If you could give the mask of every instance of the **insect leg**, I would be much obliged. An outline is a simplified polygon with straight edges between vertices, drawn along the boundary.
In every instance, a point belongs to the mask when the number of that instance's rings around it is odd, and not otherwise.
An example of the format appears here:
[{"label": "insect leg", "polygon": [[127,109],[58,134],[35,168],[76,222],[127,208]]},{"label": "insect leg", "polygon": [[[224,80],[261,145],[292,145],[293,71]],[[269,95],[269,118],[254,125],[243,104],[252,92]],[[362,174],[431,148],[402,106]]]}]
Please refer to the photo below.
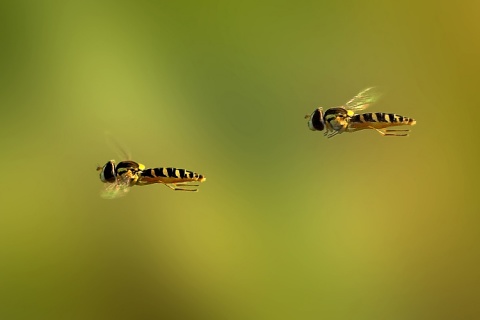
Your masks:
[{"label": "insect leg", "polygon": [[410,130],[408,129],[401,130],[391,129],[387,129],[384,131],[389,132],[410,132]]},{"label": "insect leg", "polygon": [[348,127],[348,124],[346,123],[338,130],[333,130],[333,132],[327,135],[327,138],[330,138],[338,134],[340,134],[346,131]]},{"label": "insect leg", "polygon": [[195,192],[199,190],[196,189],[190,189],[182,188],[178,188],[176,184],[170,184],[164,183],[164,185],[175,191],[188,191]]},{"label": "insect leg", "polygon": [[188,182],[185,182],[181,183],[177,183],[174,185],[179,186],[199,186],[199,184],[192,184]]},{"label": "insect leg", "polygon": [[408,136],[408,133],[402,133],[404,134],[396,133],[390,133],[393,132],[403,132],[407,131],[408,132],[410,130],[396,130],[388,129],[384,130],[384,131],[370,126],[368,127],[375,130],[383,136]]},{"label": "insect leg", "polygon": [[[405,129],[399,129],[401,130],[393,129],[386,129],[385,131],[387,136],[408,136],[408,134],[410,131],[411,130]],[[400,132],[404,132],[405,133],[400,133]]]},{"label": "insect leg", "polygon": [[340,133],[339,131],[335,131],[327,135],[327,138],[330,138]]}]

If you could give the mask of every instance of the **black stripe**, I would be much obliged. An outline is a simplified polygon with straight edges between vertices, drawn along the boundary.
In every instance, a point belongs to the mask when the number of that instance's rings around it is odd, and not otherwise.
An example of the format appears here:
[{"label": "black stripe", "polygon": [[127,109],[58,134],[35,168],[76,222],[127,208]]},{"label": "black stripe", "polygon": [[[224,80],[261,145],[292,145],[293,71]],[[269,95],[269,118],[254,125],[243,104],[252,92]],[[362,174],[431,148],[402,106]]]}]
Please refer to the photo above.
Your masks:
[{"label": "black stripe", "polygon": [[153,178],[156,178],[157,177],[157,173],[156,175],[155,169],[147,169],[143,171],[143,174]]},{"label": "black stripe", "polygon": [[360,114],[355,114],[357,115],[352,116],[350,120],[352,122],[361,122],[359,123],[363,122],[361,120]]},{"label": "black stripe", "polygon": [[382,113],[378,112],[376,113],[375,113],[377,117],[377,120],[380,122],[389,122],[387,119],[386,121],[385,114],[386,113]]},{"label": "black stripe", "polygon": [[146,170],[142,171],[142,175],[147,177],[156,178],[157,176],[154,171],[155,170],[150,168],[148,169],[144,169]]},{"label": "black stripe", "polygon": [[169,177],[178,177],[175,174],[175,172],[176,168],[166,168],[168,176]]},{"label": "black stripe", "polygon": [[169,177],[165,175],[164,176],[163,169],[162,167],[158,168],[153,169],[155,173],[156,176],[159,177]]},{"label": "black stripe", "polygon": [[390,121],[394,123],[398,121],[395,114],[389,114],[390,120]]},{"label": "black stripe", "polygon": [[372,113],[364,113],[363,115],[365,122],[377,122],[373,119],[372,114]]},{"label": "black stripe", "polygon": [[186,177],[185,172],[187,172],[183,169],[176,169],[180,172],[179,173],[180,178],[184,178]]},{"label": "black stripe", "polygon": [[155,178],[156,176],[154,172],[153,173],[153,169],[148,168],[148,169],[143,170],[141,174],[141,175],[146,177]]},{"label": "black stripe", "polygon": [[403,122],[404,121],[404,117],[399,115],[398,114],[398,118],[399,122]]}]

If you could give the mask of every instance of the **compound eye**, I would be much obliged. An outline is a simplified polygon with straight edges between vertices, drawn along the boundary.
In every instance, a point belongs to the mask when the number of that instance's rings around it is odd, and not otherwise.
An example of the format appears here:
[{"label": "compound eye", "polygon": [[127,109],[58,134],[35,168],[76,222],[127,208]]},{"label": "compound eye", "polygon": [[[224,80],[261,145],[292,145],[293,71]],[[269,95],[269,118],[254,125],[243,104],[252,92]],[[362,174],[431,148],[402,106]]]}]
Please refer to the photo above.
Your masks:
[{"label": "compound eye", "polygon": [[309,122],[309,127],[311,130],[322,131],[323,131],[325,127],[323,115],[323,112],[321,108],[318,108],[318,109],[314,111]]},{"label": "compound eye", "polygon": [[108,161],[101,169],[100,178],[102,182],[113,182],[116,180],[115,169],[115,165],[114,161]]}]

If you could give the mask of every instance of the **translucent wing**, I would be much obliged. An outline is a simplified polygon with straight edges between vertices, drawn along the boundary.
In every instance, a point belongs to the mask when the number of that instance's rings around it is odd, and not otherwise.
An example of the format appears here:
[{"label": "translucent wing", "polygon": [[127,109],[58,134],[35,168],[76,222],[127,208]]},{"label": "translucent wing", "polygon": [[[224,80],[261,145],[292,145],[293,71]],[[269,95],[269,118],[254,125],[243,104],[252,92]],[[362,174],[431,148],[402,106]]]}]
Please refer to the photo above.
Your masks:
[{"label": "translucent wing", "polygon": [[117,156],[120,160],[125,159],[123,160],[128,160],[132,159],[130,154],[124,146],[118,142],[118,141],[110,132],[106,131],[105,132],[105,137],[107,145],[109,146],[112,151],[116,153]]},{"label": "translucent wing", "polygon": [[376,89],[375,87],[370,87],[360,92],[345,104],[345,108],[348,110],[357,111],[364,110],[376,101],[377,101],[380,96],[380,94]]},{"label": "translucent wing", "polygon": [[101,193],[101,197],[105,199],[112,199],[121,197],[125,195],[130,191],[131,185],[131,178],[124,176],[120,176],[122,177],[117,177],[117,181],[113,183],[105,183],[105,186]]}]

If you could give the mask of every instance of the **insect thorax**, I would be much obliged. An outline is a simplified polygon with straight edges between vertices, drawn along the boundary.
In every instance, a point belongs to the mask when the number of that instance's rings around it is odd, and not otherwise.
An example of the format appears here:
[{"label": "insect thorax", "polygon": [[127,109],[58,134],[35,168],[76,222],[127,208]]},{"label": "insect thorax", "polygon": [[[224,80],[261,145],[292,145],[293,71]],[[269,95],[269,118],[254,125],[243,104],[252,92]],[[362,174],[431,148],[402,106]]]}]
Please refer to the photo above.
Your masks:
[{"label": "insect thorax", "polygon": [[331,108],[326,110],[324,116],[325,122],[334,130],[339,130],[346,127],[348,124],[349,115],[349,111],[343,108],[339,107],[335,108]]},{"label": "insect thorax", "polygon": [[128,171],[135,172],[135,173],[144,169],[145,169],[145,165],[141,164],[134,161],[128,160],[127,161],[123,161],[119,162],[116,166],[116,172],[117,174],[121,174]]}]

